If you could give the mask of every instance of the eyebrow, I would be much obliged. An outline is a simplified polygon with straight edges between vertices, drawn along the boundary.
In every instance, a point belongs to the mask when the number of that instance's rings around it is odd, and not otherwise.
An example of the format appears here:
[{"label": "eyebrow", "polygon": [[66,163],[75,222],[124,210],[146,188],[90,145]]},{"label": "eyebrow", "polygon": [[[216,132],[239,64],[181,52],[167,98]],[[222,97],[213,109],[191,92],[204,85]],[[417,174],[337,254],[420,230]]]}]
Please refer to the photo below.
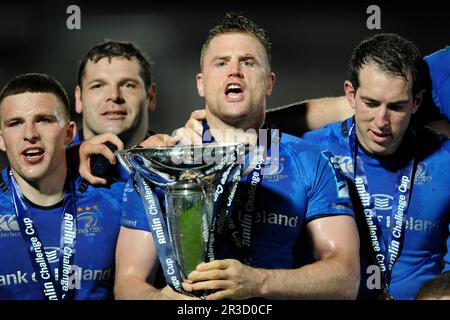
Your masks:
[{"label": "eyebrow", "polygon": [[[107,82],[106,78],[95,78],[91,80],[86,82],[87,85],[98,82],[102,83],[106,83]],[[120,83],[129,81],[137,83],[139,83],[139,79],[135,78],[126,77],[119,79],[119,81]]]},{"label": "eyebrow", "polygon": [[[375,102],[380,103],[380,101],[369,97],[361,96],[361,99],[364,100],[371,102]],[[390,105],[395,104],[405,104],[409,103],[409,100],[400,100],[392,102],[389,103]]]},{"label": "eyebrow", "polygon": [[[44,113],[40,113],[33,116],[33,119],[48,118],[56,120],[57,118],[54,114]],[[5,123],[16,121],[20,121],[24,120],[24,117],[16,116],[14,117],[5,119],[4,122]]]}]

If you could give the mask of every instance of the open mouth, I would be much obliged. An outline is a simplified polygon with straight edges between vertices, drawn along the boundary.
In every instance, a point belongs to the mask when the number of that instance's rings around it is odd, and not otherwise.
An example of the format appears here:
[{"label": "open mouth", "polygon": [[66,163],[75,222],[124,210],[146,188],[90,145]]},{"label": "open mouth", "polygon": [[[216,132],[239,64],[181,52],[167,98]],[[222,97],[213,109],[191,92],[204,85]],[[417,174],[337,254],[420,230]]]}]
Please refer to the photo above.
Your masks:
[{"label": "open mouth", "polygon": [[232,84],[228,84],[225,89],[225,95],[228,101],[233,102],[238,102],[243,100],[244,98],[244,91],[241,85],[239,84],[234,83]]},{"label": "open mouth", "polygon": [[23,151],[22,154],[23,158],[25,162],[32,165],[37,164],[43,161],[45,156],[45,151],[43,148],[37,147],[33,147],[35,148],[29,148]]},{"label": "open mouth", "polygon": [[225,92],[226,95],[233,94],[239,94],[243,92],[243,91],[240,85],[236,84],[231,84],[227,86]]},{"label": "open mouth", "polygon": [[32,148],[34,149],[30,149],[26,150],[22,153],[25,157],[30,158],[37,158],[43,154],[44,152],[44,150],[40,148]]}]

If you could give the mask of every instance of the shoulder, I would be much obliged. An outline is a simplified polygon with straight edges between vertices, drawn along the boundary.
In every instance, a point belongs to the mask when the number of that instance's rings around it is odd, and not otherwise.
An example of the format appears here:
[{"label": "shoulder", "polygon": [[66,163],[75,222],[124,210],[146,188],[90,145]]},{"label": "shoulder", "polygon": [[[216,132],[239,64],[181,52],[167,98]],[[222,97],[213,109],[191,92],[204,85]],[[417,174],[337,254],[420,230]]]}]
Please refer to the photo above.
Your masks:
[{"label": "shoulder", "polygon": [[434,130],[426,127],[416,130],[416,137],[418,144],[417,148],[420,157],[427,157],[431,155],[441,155],[448,157],[450,154],[450,140],[445,135],[441,134]]},{"label": "shoulder", "polygon": [[[93,185],[87,182],[80,177],[77,177],[76,182],[78,197],[81,199],[88,199],[93,198],[104,201],[109,202],[113,205],[121,203],[123,194],[125,188],[126,182],[119,180],[115,178],[111,178],[106,185]],[[85,185],[84,189],[82,186],[83,182]]]}]

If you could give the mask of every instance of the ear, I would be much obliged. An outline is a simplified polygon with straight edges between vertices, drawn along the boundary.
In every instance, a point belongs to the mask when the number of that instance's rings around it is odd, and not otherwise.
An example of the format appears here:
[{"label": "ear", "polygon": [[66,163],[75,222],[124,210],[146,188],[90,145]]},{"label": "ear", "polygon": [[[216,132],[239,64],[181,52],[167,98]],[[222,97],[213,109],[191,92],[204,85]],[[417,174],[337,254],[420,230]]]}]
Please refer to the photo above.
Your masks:
[{"label": "ear", "polygon": [[70,120],[66,126],[66,136],[65,143],[66,145],[71,143],[74,139],[77,131],[77,127],[75,122]]},{"label": "ear", "polygon": [[353,109],[355,109],[356,103],[356,97],[355,99],[356,92],[352,84],[349,80],[346,80],[344,83],[344,89],[345,95],[350,104]]},{"label": "ear", "polygon": [[414,98],[414,101],[412,110],[412,114],[416,113],[421,105],[423,101],[423,96],[425,92],[425,90],[423,89],[416,93],[416,94]]},{"label": "ear", "polygon": [[77,85],[75,89],[75,109],[78,114],[82,114],[83,108],[81,97],[81,89],[79,85]]},{"label": "ear", "polygon": [[5,152],[6,152],[5,141],[4,143],[3,134],[1,130],[0,133],[0,150],[4,151]]},{"label": "ear", "polygon": [[202,73],[198,73],[196,76],[197,89],[198,91],[199,96],[203,97],[204,99],[204,90],[203,75]]},{"label": "ear", "polygon": [[152,112],[155,110],[156,106],[156,86],[153,82],[148,88],[147,90],[148,100],[148,112]]},{"label": "ear", "polygon": [[267,77],[268,82],[267,85],[266,96],[270,96],[272,92],[275,83],[276,77],[275,75],[272,71]]}]

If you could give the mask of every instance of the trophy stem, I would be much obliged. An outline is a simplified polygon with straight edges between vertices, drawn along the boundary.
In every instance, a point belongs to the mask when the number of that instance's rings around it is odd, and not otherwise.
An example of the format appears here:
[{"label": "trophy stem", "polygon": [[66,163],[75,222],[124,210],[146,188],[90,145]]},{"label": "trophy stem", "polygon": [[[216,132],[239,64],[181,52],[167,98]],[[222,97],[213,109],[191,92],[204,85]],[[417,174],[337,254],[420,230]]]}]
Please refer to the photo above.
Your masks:
[{"label": "trophy stem", "polygon": [[167,212],[167,219],[178,262],[184,278],[195,269],[197,265],[203,261],[209,233],[209,226],[212,209],[211,195],[205,192],[203,188],[191,188],[187,189],[179,189],[169,188],[166,194]]}]

